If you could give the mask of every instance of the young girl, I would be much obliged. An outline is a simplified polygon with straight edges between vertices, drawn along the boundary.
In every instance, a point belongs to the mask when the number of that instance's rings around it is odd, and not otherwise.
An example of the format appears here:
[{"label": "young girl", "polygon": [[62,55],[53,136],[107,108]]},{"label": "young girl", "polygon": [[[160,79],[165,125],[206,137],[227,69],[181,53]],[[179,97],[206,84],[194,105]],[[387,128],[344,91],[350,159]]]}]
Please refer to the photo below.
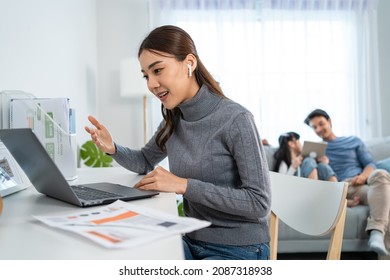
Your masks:
[{"label": "young girl", "polygon": [[[186,259],[269,259],[269,230],[268,223],[271,201],[270,179],[264,150],[251,113],[240,105],[225,97],[220,87],[200,60],[193,39],[183,30],[174,26],[161,26],[152,31],[142,42],[138,53],[141,69],[151,93],[162,102],[163,120],[153,137],[140,151],[124,147],[114,142],[108,130],[93,117],[88,117],[94,127],[85,127],[96,145],[104,152],[111,155],[119,164],[134,172],[147,175],[136,184],[135,188],[183,194],[184,211],[187,216],[210,221],[213,225],[184,235],[183,240]],[[169,157],[169,171],[155,166],[166,157]]]},{"label": "young girl", "polygon": [[302,146],[299,140],[300,136],[297,132],[289,132],[281,135],[279,138],[279,149],[274,153],[275,163],[273,170],[280,173],[298,176],[301,177],[337,182],[337,178],[334,172],[328,164],[327,158],[323,157],[318,160],[310,157],[303,158],[301,154],[302,152]]}]

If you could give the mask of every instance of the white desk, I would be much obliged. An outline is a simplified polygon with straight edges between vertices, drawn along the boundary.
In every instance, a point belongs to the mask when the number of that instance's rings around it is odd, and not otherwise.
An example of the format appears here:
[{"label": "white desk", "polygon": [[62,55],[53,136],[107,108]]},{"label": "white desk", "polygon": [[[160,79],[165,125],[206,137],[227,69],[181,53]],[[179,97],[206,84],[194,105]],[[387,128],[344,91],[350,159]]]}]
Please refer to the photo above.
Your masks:
[{"label": "white desk", "polygon": [[[32,186],[27,189],[3,198],[3,212],[0,218],[0,259],[7,260],[29,260],[33,259],[40,260],[89,260],[104,259],[111,260],[130,259],[145,260],[149,259],[164,260],[184,259],[182,243],[180,235],[169,237],[137,247],[125,249],[107,249],[87,239],[72,233],[49,227],[32,217],[32,215],[55,215],[82,210],[82,208],[48,197],[39,193]],[[132,186],[142,177],[128,171],[119,166],[110,168],[88,168],[79,170],[79,178],[71,183],[89,183],[105,181]],[[153,208],[173,214],[177,214],[176,195],[172,193],[161,193],[155,197],[128,202]]]}]

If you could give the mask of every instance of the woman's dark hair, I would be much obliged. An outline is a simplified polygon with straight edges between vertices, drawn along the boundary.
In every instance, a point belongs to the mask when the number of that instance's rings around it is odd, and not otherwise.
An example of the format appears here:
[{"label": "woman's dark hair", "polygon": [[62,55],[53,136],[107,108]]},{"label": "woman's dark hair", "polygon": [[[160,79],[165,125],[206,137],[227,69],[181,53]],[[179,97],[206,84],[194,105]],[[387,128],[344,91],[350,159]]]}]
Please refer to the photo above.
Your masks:
[{"label": "woman's dark hair", "polygon": [[300,136],[298,133],[294,132],[288,132],[281,135],[280,134],[279,141],[279,146],[278,150],[274,153],[275,163],[273,169],[273,171],[278,172],[281,162],[284,161],[289,167],[291,164],[291,156],[288,144],[289,141],[295,140],[299,140]]},{"label": "woman's dark hair", "polygon": [[[188,33],[179,27],[170,25],[166,25],[157,28],[150,32],[140,45],[138,53],[138,58],[145,49],[161,56],[163,52],[176,58],[179,62],[184,61],[188,54],[193,54],[197,60],[197,66],[193,73],[199,86],[206,85],[210,91],[218,95],[225,97],[219,85],[205,67],[198,56],[198,54],[194,42]],[[165,145],[174,130],[174,118],[180,114],[179,108],[175,108],[171,110],[165,108],[162,103],[161,109],[165,124],[156,136],[156,143],[162,151],[165,151]]]}]

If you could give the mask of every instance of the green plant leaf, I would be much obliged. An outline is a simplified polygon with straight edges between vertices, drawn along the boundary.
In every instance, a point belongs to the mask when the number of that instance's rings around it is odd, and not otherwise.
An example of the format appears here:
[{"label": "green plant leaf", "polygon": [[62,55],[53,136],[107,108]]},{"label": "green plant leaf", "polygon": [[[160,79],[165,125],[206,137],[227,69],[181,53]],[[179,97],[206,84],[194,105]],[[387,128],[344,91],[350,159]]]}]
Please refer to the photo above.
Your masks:
[{"label": "green plant leaf", "polygon": [[177,201],[178,213],[179,216],[185,217],[183,206],[183,202],[181,201]]},{"label": "green plant leaf", "polygon": [[110,156],[107,155],[96,147],[96,145],[90,140],[89,140],[82,145],[80,149],[80,156],[86,166],[95,167],[110,167],[113,160]]}]

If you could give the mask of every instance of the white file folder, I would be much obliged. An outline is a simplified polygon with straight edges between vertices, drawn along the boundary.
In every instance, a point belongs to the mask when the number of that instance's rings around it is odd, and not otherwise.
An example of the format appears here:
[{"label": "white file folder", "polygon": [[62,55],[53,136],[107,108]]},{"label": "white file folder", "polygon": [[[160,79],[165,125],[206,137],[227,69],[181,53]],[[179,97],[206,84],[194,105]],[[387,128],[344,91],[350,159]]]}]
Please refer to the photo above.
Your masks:
[{"label": "white file folder", "polygon": [[72,133],[73,127],[70,120],[73,112],[69,107],[69,98],[29,98],[27,99],[14,99],[10,100],[10,114],[9,118],[10,128],[31,128],[43,145],[50,156],[56,164],[67,180],[73,180],[77,178],[77,149],[76,134]]}]

